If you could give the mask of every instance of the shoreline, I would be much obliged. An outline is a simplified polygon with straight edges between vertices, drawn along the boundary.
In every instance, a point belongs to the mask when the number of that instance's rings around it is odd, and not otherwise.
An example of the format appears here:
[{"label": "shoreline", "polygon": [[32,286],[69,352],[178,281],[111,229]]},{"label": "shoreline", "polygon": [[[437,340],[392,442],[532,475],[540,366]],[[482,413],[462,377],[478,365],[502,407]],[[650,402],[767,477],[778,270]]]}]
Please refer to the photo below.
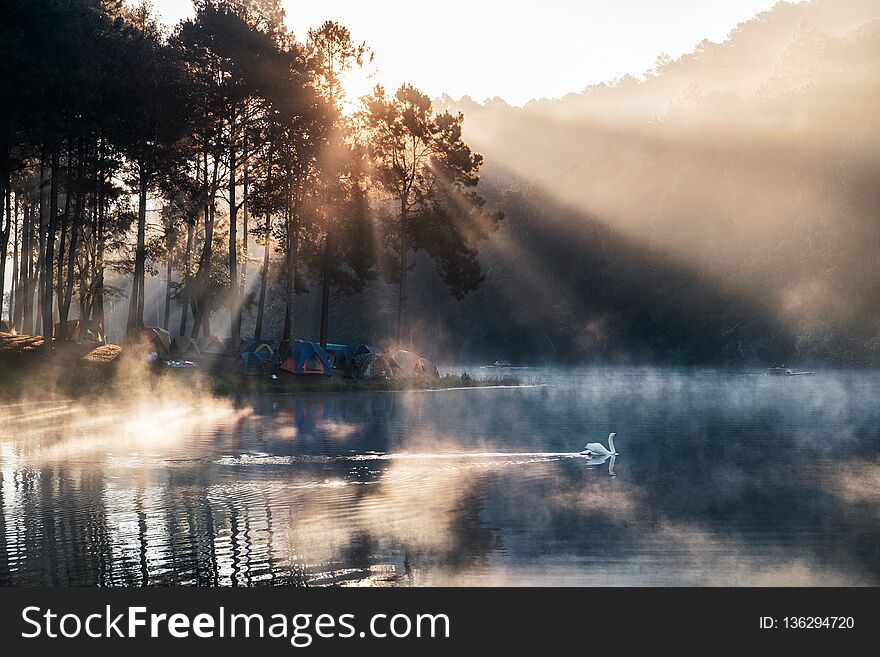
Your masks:
[{"label": "shoreline", "polygon": [[248,376],[236,369],[238,359],[228,356],[216,356],[202,361],[198,367],[190,369],[173,369],[147,362],[144,354],[137,350],[116,345],[58,344],[49,359],[42,351],[43,339],[38,336],[14,336],[10,334],[0,334],[0,402],[8,403],[34,396],[46,401],[54,399],[79,399],[130,390],[135,383],[149,391],[164,382],[191,383],[213,396],[240,399],[253,396],[272,395],[329,394],[348,392],[437,392],[452,390],[534,387],[511,375],[484,376],[465,373],[444,375],[438,379],[426,376],[411,376],[377,380],[352,379],[336,373],[331,377],[304,377],[281,373],[278,379]]}]

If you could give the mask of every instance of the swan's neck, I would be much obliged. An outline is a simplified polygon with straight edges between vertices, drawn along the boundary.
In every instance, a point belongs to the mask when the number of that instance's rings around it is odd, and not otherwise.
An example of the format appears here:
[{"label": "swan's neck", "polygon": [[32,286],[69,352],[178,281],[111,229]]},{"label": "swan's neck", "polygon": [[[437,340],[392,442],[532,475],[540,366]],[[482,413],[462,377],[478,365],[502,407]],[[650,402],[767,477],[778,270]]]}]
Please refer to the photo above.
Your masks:
[{"label": "swan's neck", "polygon": [[614,439],[613,435],[609,435],[608,439],[610,451],[612,454],[616,454],[616,452],[614,444]]}]

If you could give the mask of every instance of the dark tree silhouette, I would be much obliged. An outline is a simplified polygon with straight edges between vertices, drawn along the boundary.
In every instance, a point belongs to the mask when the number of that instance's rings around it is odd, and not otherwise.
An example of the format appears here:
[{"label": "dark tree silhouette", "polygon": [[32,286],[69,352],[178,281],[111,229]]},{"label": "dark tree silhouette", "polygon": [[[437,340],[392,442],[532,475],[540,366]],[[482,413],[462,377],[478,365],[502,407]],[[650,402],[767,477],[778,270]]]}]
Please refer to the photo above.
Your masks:
[{"label": "dark tree silhouette", "polygon": [[361,290],[365,282],[374,277],[373,260],[365,197],[362,156],[359,149],[353,147],[352,122],[342,114],[342,103],[347,99],[342,79],[349,69],[363,66],[366,58],[373,59],[365,44],[353,44],[349,30],[338,23],[327,21],[318,29],[309,31],[306,47],[309,64],[314,76],[314,83],[328,105],[330,122],[327,145],[319,162],[320,174],[313,191],[310,218],[312,253],[317,255],[310,264],[311,276],[318,281],[321,289],[320,344],[326,348],[329,331],[329,313],[331,288],[345,295]]},{"label": "dark tree silhouette", "polygon": [[408,254],[413,249],[425,248],[435,262],[442,277],[458,299],[476,288],[482,279],[475,245],[498,227],[503,217],[500,213],[486,214],[483,201],[472,189],[478,184],[483,157],[473,152],[462,139],[463,114],[435,113],[430,99],[411,85],[404,85],[389,99],[380,86],[368,100],[364,118],[377,181],[391,197],[394,205],[390,219],[386,223],[386,240],[395,261],[389,272],[398,285],[397,341],[402,341],[407,297],[407,275],[412,266]]},{"label": "dark tree silhouette", "polygon": [[[483,279],[475,246],[494,229],[501,216],[488,214],[474,189],[482,160],[461,140],[461,117],[434,112],[427,98],[407,86],[392,100],[374,98],[368,111],[353,117],[345,114],[344,74],[373,56],[363,44],[354,44],[346,27],[330,21],[311,31],[302,45],[286,30],[280,0],[196,0],[194,17],[165,32],[146,1],[130,3],[119,0],[7,0],[0,16],[0,269],[0,290],[10,289],[8,315],[23,331],[42,332],[46,351],[68,334],[66,323],[78,306],[81,320],[103,335],[109,307],[128,296],[123,328],[128,335],[144,325],[149,279],[164,271],[164,312],[155,319],[168,329],[173,321],[173,299],[180,303],[179,333],[197,337],[210,331],[212,315],[228,309],[230,344],[234,351],[253,301],[247,274],[249,239],[263,247],[255,328],[260,335],[268,322],[280,326],[283,339],[293,339],[296,297],[313,286],[320,291],[320,341],[329,340],[331,301],[362,292],[376,277],[383,239],[398,264],[387,274],[399,283],[399,333],[403,326],[409,251],[427,252],[453,294],[460,299]],[[407,158],[413,148],[412,170],[395,184],[394,149]],[[384,221],[386,196],[402,189],[396,206],[403,209],[395,221]],[[11,254],[11,285],[5,264]]]}]

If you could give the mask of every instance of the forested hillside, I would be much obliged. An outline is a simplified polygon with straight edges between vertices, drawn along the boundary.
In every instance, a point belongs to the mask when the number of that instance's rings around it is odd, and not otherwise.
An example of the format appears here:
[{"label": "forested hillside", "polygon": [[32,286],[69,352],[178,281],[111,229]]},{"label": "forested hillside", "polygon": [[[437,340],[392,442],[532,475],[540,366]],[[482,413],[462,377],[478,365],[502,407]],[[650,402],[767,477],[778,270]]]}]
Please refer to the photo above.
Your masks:
[{"label": "forested hillside", "polygon": [[[118,2],[56,1],[37,11],[31,3],[12,3],[34,28],[51,9],[78,27],[58,39],[26,40],[14,29],[3,42],[11,54],[2,143],[8,182],[6,258],[28,264],[5,272],[26,292],[8,296],[2,314],[39,333],[39,310],[53,306],[53,316],[100,317],[114,341],[138,324],[166,324],[173,332],[408,343],[444,362],[472,361],[767,364],[772,361],[865,366],[880,362],[880,4],[867,0],[782,3],[735,28],[723,43],[703,42],[677,60],[661,54],[652,70],[517,108],[499,99],[428,99],[412,87],[376,91],[353,117],[342,114],[340,75],[372,56],[367,45],[353,43],[344,27],[330,23],[298,39],[287,32],[277,1],[199,1],[196,17],[163,33],[146,10],[126,9]],[[96,64],[78,46],[90,39],[104,42],[110,55]],[[420,142],[406,166],[406,137]],[[50,111],[55,97],[65,97],[65,113]],[[56,58],[68,57],[63,77]]]},{"label": "forested hillside", "polygon": [[694,52],[674,61],[662,57],[644,79],[626,78],[556,100],[535,101],[520,109],[499,101],[443,100],[449,108],[466,112],[465,136],[488,159],[482,178],[508,217],[486,253],[487,285],[448,317],[460,335],[464,326],[483,351],[499,338],[509,351],[574,359],[736,363],[790,360],[861,365],[880,361],[880,125],[880,6],[867,1],[783,3],[736,28],[722,44],[700,43]]}]

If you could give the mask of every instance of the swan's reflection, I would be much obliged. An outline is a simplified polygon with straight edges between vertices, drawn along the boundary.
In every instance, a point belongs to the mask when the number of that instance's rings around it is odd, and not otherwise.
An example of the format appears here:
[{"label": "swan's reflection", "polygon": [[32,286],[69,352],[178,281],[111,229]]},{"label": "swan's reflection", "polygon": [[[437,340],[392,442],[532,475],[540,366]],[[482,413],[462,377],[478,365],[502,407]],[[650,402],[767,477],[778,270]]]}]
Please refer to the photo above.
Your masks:
[{"label": "swan's reflection", "polygon": [[605,454],[607,455],[598,456],[586,459],[587,465],[592,467],[602,465],[608,462],[608,474],[613,477],[616,476],[614,469],[617,455],[615,454]]}]

